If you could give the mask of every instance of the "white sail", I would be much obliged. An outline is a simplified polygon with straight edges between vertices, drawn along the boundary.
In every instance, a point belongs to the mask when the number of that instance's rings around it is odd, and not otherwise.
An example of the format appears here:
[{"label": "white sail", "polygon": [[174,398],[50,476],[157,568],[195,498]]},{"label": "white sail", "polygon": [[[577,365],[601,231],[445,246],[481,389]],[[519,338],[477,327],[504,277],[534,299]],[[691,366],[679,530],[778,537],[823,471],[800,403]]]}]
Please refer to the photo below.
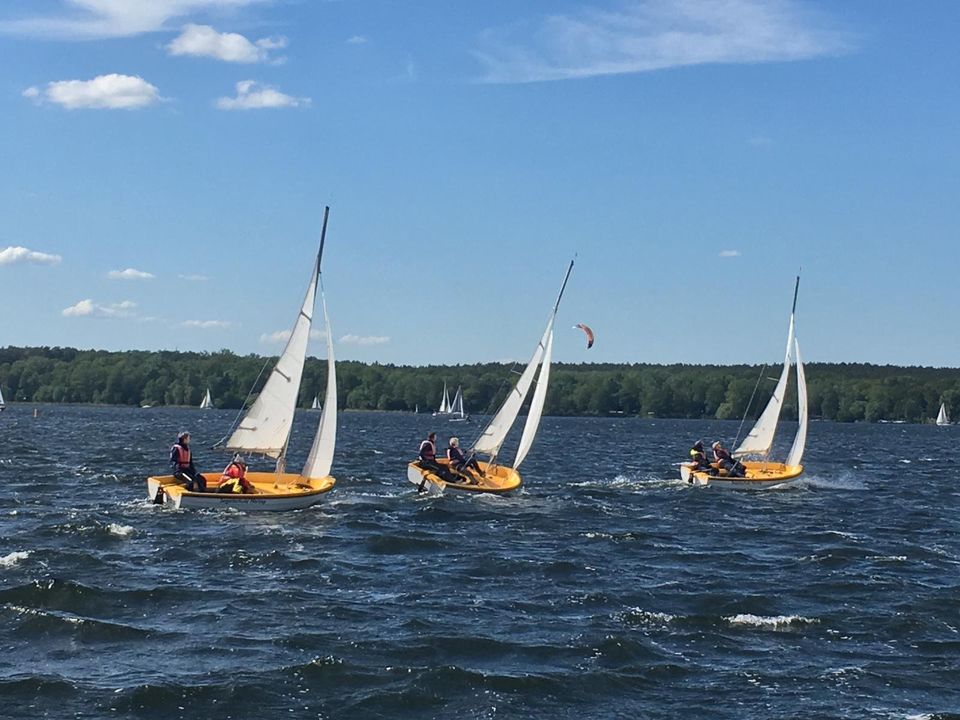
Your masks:
[{"label": "white sail", "polygon": [[284,349],[256,400],[227,442],[226,447],[231,450],[260,453],[278,459],[284,454],[291,429],[297,402],[309,337],[318,279],[319,261],[318,256],[300,312]]},{"label": "white sail", "polygon": [[312,410],[319,410],[321,407],[318,395],[315,395],[311,407]]},{"label": "white sail", "polygon": [[213,404],[209,388],[207,388],[205,395],[201,403],[200,408],[203,409],[210,409],[214,407]]},{"label": "white sail", "polygon": [[335,361],[333,347],[333,336],[321,285],[321,306],[325,324],[327,351],[327,383],[324,403],[316,435],[301,475],[307,478],[320,479],[330,475],[335,449],[337,425],[337,394]]},{"label": "white sail", "polygon": [[789,378],[792,353],[794,342],[794,316],[791,312],[784,365],[780,378],[766,407],[757,422],[735,452],[736,455],[766,455],[772,446],[774,439],[785,393]]},{"label": "white sail", "polygon": [[552,326],[548,335],[536,386],[522,434],[515,461],[513,465],[514,469],[518,469],[532,446],[537,432],[545,403],[548,387],[551,363],[553,336]]},{"label": "white sail", "polygon": [[[949,425],[950,421],[944,403],[941,404],[936,422],[939,426]],[[2,401],[1,397],[0,401]]]},{"label": "white sail", "polygon": [[5,404],[2,393],[2,391],[0,391],[0,406],[4,406]]},{"label": "white sail", "polygon": [[471,451],[496,456],[519,413],[525,399],[533,382],[536,371],[542,360],[548,335],[551,331],[553,322],[552,314],[546,329],[531,359],[516,384],[512,389],[498,412],[489,423],[474,445]]},{"label": "white sail", "polygon": [[446,382],[444,382],[442,402],[437,414],[446,414],[450,412],[451,403],[449,398],[447,386]]},{"label": "white sail", "polygon": [[799,424],[798,430],[786,461],[787,465],[801,465],[806,442],[808,425],[808,400],[806,380],[798,340],[795,339],[794,344],[797,373],[797,389]]},{"label": "white sail", "polygon": [[450,413],[464,419],[466,416],[464,409],[463,397],[462,393],[462,389],[459,385],[450,408]]}]

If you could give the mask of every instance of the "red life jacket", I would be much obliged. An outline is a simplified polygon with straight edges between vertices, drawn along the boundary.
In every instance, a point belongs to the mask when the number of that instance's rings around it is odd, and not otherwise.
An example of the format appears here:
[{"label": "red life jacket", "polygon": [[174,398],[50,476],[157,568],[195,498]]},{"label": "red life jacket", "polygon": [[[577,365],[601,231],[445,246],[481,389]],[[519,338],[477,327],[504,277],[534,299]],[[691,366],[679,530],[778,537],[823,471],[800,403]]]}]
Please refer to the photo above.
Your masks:
[{"label": "red life jacket", "polygon": [[181,444],[177,443],[172,447],[177,451],[178,455],[177,465],[181,469],[188,469],[191,464],[191,452],[189,448],[185,448]]},{"label": "red life jacket", "polygon": [[222,475],[222,480],[234,479],[245,480],[245,470],[236,463],[231,462],[225,469]]},{"label": "red life jacket", "polygon": [[434,443],[429,440],[425,440],[421,443],[420,450],[420,457],[425,460],[431,461],[435,460],[436,452]]}]

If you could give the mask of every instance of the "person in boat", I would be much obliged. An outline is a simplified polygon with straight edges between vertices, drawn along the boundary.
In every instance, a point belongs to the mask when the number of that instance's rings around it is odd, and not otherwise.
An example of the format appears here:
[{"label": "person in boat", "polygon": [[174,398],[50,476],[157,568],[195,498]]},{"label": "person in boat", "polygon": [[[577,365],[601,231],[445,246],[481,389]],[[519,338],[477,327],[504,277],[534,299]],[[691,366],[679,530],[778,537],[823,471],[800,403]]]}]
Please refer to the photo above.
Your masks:
[{"label": "person in boat", "polygon": [[185,483],[188,491],[197,492],[206,492],[206,478],[196,470],[190,447],[190,432],[181,432],[176,443],[172,446],[170,456],[170,464],[173,470],[173,476],[178,480]]},{"label": "person in boat", "polygon": [[703,442],[699,439],[693,446],[689,452],[690,461],[692,465],[692,469],[698,471],[702,470],[707,471],[712,469],[706,455]]},{"label": "person in boat", "polygon": [[256,493],[256,489],[246,477],[247,465],[245,461],[237,454],[234,458],[223,471],[217,490],[218,493],[222,493],[251,494]]},{"label": "person in boat", "polygon": [[719,441],[715,441],[712,445],[712,449],[715,463],[720,470],[726,470],[729,477],[746,477],[746,468],[740,461],[734,458],[729,451],[725,449]]},{"label": "person in boat", "polygon": [[473,474],[472,470],[481,475],[484,473],[474,456],[467,458],[459,446],[459,440],[456,436],[449,439],[449,445],[447,449],[447,457],[450,463],[450,467],[472,479],[475,483],[476,478]]},{"label": "person in boat", "polygon": [[449,482],[456,482],[459,478],[438,463],[436,459],[436,432],[430,432],[425,440],[421,442],[418,455],[418,465],[423,469],[428,470],[439,477],[443,480]]}]

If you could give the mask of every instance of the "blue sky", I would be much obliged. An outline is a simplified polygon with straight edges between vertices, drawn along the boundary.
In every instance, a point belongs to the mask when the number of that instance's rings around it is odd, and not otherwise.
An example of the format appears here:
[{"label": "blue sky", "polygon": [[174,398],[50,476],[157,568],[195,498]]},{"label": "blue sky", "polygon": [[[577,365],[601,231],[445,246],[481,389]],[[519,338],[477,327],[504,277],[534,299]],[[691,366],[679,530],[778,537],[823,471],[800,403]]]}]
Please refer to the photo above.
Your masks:
[{"label": "blue sky", "polygon": [[[782,353],[793,275],[803,266],[798,329],[806,360],[957,365],[960,341],[952,328],[952,279],[960,216],[960,57],[955,38],[960,6],[952,2],[749,0],[620,0],[613,2],[397,2],[274,0],[6,0],[0,12],[0,344],[278,352],[270,336],[292,325],[309,274],[325,202],[333,206],[323,269],[339,357],[415,364],[527,358],[537,340],[569,257],[580,253],[561,313],[555,356],[562,361],[775,362]],[[592,324],[599,339],[588,353],[573,323]]]}]

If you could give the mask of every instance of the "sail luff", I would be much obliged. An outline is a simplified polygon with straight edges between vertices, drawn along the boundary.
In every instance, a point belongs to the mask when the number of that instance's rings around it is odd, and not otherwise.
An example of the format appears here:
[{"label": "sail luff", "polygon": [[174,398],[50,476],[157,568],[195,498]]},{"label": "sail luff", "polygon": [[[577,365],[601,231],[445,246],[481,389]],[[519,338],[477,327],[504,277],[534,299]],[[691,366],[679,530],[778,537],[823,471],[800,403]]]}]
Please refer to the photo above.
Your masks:
[{"label": "sail luff", "polygon": [[804,453],[808,428],[808,397],[805,373],[799,346],[799,342],[795,338],[794,342],[795,358],[797,370],[797,390],[799,423],[798,430],[786,461],[786,465],[800,465]]},{"label": "sail luff", "polygon": [[551,364],[553,336],[553,332],[551,327],[546,344],[539,373],[537,379],[537,385],[530,406],[513,466],[516,470],[524,460],[532,446],[537,433],[545,403],[549,380]]},{"label": "sail luff", "polygon": [[317,431],[302,473],[304,477],[318,479],[328,476],[331,470],[336,444],[337,402],[336,371],[331,327],[322,286],[320,296],[325,326],[327,351],[327,383],[322,411]]}]

